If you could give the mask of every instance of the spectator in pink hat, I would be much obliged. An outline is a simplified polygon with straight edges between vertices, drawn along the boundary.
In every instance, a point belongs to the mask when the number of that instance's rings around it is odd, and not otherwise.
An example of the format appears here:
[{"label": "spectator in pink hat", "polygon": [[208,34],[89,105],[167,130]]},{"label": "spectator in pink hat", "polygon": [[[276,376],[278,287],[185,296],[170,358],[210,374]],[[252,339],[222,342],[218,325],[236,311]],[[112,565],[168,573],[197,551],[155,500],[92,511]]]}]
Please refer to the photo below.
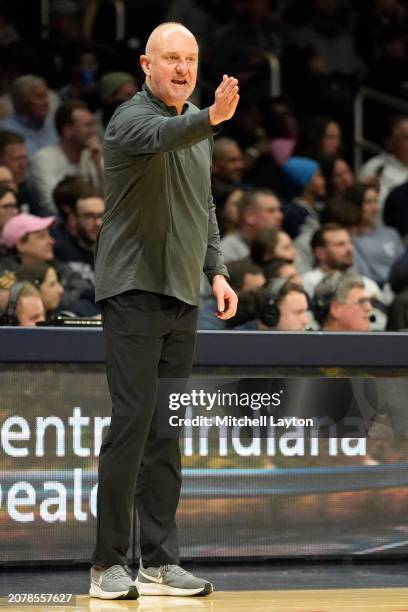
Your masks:
[{"label": "spectator in pink hat", "polygon": [[53,246],[56,241],[50,236],[49,229],[56,221],[55,217],[39,217],[25,213],[21,213],[16,215],[5,224],[2,234],[2,242],[7,249],[16,251],[22,263],[34,263],[54,260],[54,255]]},{"label": "spectator in pink hat", "polygon": [[57,270],[64,293],[61,303],[61,308],[72,311],[76,314],[82,316],[94,316],[100,312],[94,303],[94,289],[92,284],[83,278],[67,264],[54,259],[54,241],[48,230],[55,224],[56,220],[54,216],[40,217],[25,213],[20,213],[8,221],[4,226],[1,237],[1,241],[8,251],[6,256],[0,260],[0,272],[5,271],[15,272],[20,264],[49,263]]}]

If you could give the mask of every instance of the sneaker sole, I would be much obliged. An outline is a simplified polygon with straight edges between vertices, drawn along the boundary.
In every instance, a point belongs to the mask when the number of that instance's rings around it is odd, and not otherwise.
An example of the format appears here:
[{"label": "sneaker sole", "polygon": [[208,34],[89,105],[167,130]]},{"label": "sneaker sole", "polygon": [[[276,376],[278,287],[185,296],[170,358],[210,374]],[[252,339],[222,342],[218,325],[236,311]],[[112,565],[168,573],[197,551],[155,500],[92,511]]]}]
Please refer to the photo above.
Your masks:
[{"label": "sneaker sole", "polygon": [[202,587],[194,589],[187,589],[172,587],[167,585],[154,583],[147,583],[136,580],[135,583],[138,591],[140,595],[161,596],[165,595],[170,596],[205,596],[211,594],[213,591],[213,587],[211,583],[207,583]]},{"label": "sneaker sole", "polygon": [[88,595],[101,599],[127,599],[134,600],[138,598],[139,594],[136,586],[131,586],[128,590],[124,591],[114,592],[108,592],[104,591],[98,586],[92,583]]}]

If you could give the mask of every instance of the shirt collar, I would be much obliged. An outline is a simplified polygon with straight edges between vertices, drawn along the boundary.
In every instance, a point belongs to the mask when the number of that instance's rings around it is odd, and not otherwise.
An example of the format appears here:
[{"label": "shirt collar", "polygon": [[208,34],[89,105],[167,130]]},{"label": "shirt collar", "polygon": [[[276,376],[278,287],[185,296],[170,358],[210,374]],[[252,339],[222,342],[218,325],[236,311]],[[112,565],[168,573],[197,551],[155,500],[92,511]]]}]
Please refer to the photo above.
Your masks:
[{"label": "shirt collar", "polygon": [[[155,102],[158,106],[172,115],[178,115],[177,110],[174,106],[168,106],[161,100],[156,96],[155,96],[145,82],[142,87],[143,90],[152,101]],[[185,113],[189,107],[189,103],[185,102],[181,115]]]}]

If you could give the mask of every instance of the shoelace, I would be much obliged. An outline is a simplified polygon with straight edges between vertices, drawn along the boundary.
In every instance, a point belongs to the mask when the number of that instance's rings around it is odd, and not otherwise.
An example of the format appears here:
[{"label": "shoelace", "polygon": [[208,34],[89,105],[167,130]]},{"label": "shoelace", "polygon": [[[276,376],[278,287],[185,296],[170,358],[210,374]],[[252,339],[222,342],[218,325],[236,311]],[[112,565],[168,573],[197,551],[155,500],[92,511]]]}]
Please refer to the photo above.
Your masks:
[{"label": "shoelace", "polygon": [[105,574],[107,578],[111,578],[114,579],[124,577],[128,577],[128,575],[124,567],[123,567],[119,565],[114,565],[107,569]]},{"label": "shoelace", "polygon": [[166,573],[171,572],[175,574],[181,575],[185,575],[190,573],[188,572],[178,565],[176,564],[165,564],[167,565],[162,565],[159,569],[160,573],[164,576]]}]

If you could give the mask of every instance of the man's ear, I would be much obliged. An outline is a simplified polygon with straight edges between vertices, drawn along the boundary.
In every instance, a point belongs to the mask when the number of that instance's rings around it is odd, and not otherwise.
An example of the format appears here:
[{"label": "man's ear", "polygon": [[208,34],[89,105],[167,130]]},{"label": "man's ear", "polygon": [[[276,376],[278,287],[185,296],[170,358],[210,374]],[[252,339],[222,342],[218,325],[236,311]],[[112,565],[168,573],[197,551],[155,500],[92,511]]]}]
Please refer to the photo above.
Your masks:
[{"label": "man's ear", "polygon": [[339,304],[334,300],[332,300],[330,304],[329,312],[330,314],[333,319],[338,319],[341,306],[341,304]]},{"label": "man's ear", "polygon": [[140,58],[140,62],[143,72],[148,76],[150,76],[150,65],[151,61],[149,57],[146,55],[141,55]]},{"label": "man's ear", "polygon": [[26,241],[21,239],[20,239],[16,241],[15,247],[18,253],[21,253],[25,251],[25,245]]}]

